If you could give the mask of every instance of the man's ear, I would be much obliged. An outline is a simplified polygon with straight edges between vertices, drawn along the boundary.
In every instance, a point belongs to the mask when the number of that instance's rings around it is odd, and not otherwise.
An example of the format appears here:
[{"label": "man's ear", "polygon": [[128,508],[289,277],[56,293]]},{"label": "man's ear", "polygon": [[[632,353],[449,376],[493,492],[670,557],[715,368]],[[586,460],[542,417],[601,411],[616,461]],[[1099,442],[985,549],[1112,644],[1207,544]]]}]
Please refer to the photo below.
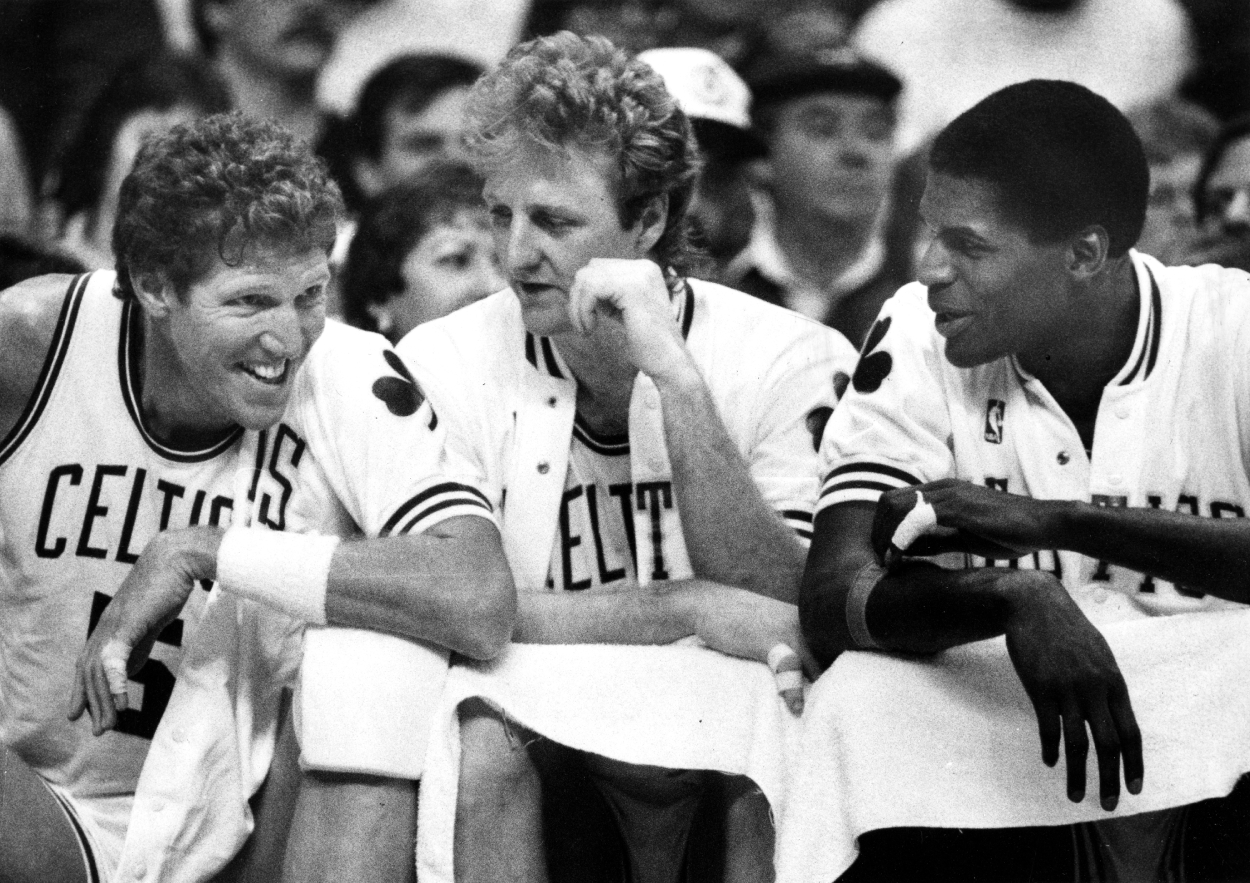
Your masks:
[{"label": "man's ear", "polygon": [[1091,225],[1072,237],[1068,256],[1068,269],[1079,280],[1087,280],[1099,274],[1104,268],[1108,259],[1109,237],[1104,227],[1100,225]]},{"label": "man's ear", "polygon": [[667,222],[669,204],[667,193],[652,198],[641,213],[635,226],[638,246],[642,252],[650,252],[664,233]]},{"label": "man's ear", "polygon": [[130,275],[132,286],[141,307],[148,315],[154,318],[163,318],[169,314],[172,301],[178,297],[172,285],[167,282],[159,274],[151,273]]}]

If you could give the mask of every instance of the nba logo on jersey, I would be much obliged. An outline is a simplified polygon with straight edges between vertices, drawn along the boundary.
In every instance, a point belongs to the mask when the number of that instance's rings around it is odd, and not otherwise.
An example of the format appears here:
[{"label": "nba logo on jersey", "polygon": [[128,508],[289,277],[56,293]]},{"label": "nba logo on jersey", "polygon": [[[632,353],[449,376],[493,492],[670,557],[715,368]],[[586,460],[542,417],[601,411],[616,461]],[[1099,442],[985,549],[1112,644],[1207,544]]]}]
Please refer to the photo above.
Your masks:
[{"label": "nba logo on jersey", "polygon": [[986,441],[996,444],[1001,444],[1003,437],[1003,427],[1005,407],[1005,402],[995,399],[990,399],[987,403],[985,422],[984,437]]}]

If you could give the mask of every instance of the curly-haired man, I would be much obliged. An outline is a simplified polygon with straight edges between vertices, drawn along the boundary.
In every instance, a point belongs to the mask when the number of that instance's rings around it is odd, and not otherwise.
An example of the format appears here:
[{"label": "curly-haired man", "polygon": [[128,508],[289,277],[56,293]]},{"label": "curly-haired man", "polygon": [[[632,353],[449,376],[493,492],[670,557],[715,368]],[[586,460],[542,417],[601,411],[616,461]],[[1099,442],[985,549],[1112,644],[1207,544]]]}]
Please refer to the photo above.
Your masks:
[{"label": "curly-haired man", "polygon": [[[409,635],[480,657],[494,653],[511,628],[512,588],[505,567],[491,567],[491,523],[458,515],[490,512],[485,504],[444,506],[437,536],[400,536],[368,543],[276,533],[300,523],[327,533],[353,523],[374,534],[400,510],[413,534],[434,525],[408,504],[416,493],[438,498],[437,476],[422,469],[440,458],[428,404],[393,366],[402,364],[381,338],[324,323],[327,258],[342,205],[338,190],[306,146],[275,124],[225,114],[178,127],[146,144],[122,186],[113,240],[117,272],[38,277],[0,294],[0,746],[0,880],[113,880],[130,818],[138,818],[137,782],[152,745],[177,744],[176,773],[159,773],[171,793],[142,807],[172,822],[189,812],[208,815],[196,802],[243,785],[242,803],[263,778],[266,752],[200,751],[231,720],[208,715],[170,733],[159,725],[178,702],[174,680],[200,647],[193,635],[236,602],[205,603],[207,579],[302,622],[333,623]],[[282,680],[275,671],[246,699],[250,724],[261,737],[273,735]],[[475,565],[473,596],[485,604],[457,618],[468,597],[443,578],[432,592],[414,559],[442,571],[462,569],[469,548]],[[204,834],[211,862],[236,851],[243,835],[232,829]],[[224,758],[246,766],[235,778],[184,787]],[[332,426],[316,422],[327,398],[341,404]],[[179,873],[213,872],[184,852]],[[217,652],[257,639],[242,631]],[[290,634],[286,620],[256,635]],[[388,467],[400,457],[409,467],[401,478]],[[223,528],[246,513],[254,526]]]}]

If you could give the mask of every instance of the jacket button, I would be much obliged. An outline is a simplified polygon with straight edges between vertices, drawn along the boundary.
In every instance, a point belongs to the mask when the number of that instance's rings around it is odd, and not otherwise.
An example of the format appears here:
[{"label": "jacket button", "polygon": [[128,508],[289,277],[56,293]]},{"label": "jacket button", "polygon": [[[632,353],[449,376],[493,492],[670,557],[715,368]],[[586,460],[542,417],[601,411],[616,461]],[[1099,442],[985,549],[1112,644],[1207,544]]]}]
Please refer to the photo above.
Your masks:
[{"label": "jacket button", "polygon": [[1065,451],[1060,451],[1057,456],[1057,461],[1060,466],[1066,465],[1070,462],[1070,458],[1069,454]]},{"label": "jacket button", "polygon": [[558,402],[557,397],[553,396],[548,398],[547,402],[548,406],[553,408],[557,406]]},{"label": "jacket button", "polygon": [[548,473],[550,469],[549,462],[543,461],[537,464],[537,469],[538,473],[544,475]]}]

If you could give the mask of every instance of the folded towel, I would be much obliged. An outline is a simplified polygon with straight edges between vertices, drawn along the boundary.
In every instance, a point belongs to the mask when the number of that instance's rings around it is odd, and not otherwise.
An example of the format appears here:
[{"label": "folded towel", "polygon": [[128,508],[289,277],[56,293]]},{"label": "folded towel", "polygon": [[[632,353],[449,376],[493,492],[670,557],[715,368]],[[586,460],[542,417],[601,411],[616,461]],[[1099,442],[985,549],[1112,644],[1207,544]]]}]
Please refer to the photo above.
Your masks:
[{"label": "folded towel", "polygon": [[1052,770],[1041,762],[1036,716],[1010,661],[1002,638],[952,649],[926,661],[859,652],[844,653],[808,693],[800,751],[792,761],[786,801],[777,826],[778,883],[829,883],[849,867],[857,855],[856,837],[868,830],[900,826],[984,828],[1068,824],[1179,806],[1228,793],[1242,773],[1250,770],[1250,696],[1244,676],[1250,669],[1250,610],[1208,612],[1153,618],[1134,612],[1121,596],[1097,588],[1077,591],[1078,602],[1107,638],[1127,683],[1144,742],[1145,786],[1138,797],[1123,791],[1117,811],[1108,814],[1099,807],[1096,758],[1091,747],[1087,768],[1087,795],[1081,805],[1067,801],[1064,759]]},{"label": "folded towel", "polygon": [[493,662],[453,666],[448,676],[427,755],[419,805],[417,867],[421,883],[453,883],[454,824],[460,750],[457,706],[468,697],[480,697],[503,710],[524,726],[562,744],[625,762],[681,769],[707,769],[747,776],[761,788],[776,814],[781,812],[787,761],[797,744],[799,720],[788,712],[777,693],[773,676],[765,664],[733,658],[695,646],[539,645],[512,645]]},{"label": "folded towel", "polygon": [[448,650],[436,646],[361,629],[308,626],[304,636],[303,659],[294,705],[303,768],[323,771],[373,774],[405,779],[420,778],[432,723],[448,670]]}]

